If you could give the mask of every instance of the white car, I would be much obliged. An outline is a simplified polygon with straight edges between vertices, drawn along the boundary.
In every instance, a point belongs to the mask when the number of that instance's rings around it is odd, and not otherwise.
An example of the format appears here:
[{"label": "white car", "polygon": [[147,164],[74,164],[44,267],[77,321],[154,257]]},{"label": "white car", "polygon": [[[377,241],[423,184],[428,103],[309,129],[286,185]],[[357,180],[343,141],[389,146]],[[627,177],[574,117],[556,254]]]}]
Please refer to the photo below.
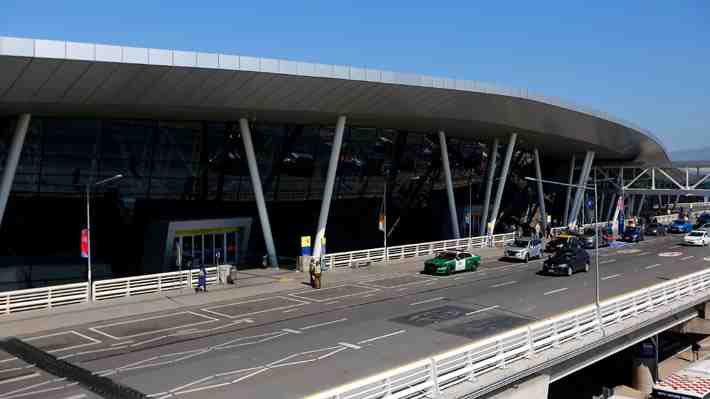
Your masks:
[{"label": "white car", "polygon": [[707,246],[710,242],[710,236],[707,231],[703,230],[694,230],[687,234],[684,238],[684,244],[688,245]]}]

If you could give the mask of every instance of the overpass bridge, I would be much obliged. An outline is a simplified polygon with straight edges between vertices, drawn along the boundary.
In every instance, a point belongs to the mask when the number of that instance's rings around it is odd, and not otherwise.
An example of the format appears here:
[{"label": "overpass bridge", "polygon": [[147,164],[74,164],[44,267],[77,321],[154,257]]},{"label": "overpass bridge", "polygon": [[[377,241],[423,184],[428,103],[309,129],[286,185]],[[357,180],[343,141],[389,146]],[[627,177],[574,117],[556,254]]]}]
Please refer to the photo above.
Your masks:
[{"label": "overpass bridge", "polygon": [[[517,264],[499,260],[500,248],[479,248],[484,264],[477,272],[441,277],[421,275],[421,259],[405,260],[326,274],[326,288],[314,291],[303,286],[298,272],[254,275],[259,282],[251,286],[247,278],[235,288],[218,289],[202,296],[174,290],[158,293],[4,316],[0,323],[3,337],[19,337],[21,342],[4,339],[0,347],[0,399],[91,397],[117,391],[117,397],[196,397],[340,398],[481,397],[534,375],[545,374],[553,381],[604,356],[700,315],[695,307],[710,299],[710,250],[679,246],[679,237],[663,237],[624,247],[599,249],[602,299],[600,314],[593,305],[594,287],[593,273],[578,273],[568,279],[537,275],[541,261]],[[83,381],[69,364],[94,378]],[[140,294],[141,284],[135,280],[134,294]]]}]

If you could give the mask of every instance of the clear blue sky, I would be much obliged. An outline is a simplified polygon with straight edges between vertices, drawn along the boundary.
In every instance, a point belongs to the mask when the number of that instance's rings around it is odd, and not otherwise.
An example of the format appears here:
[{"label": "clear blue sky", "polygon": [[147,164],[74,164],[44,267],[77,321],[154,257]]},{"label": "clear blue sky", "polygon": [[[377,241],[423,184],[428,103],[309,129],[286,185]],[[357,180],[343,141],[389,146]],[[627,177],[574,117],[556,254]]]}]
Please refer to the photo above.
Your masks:
[{"label": "clear blue sky", "polygon": [[281,2],[228,0],[188,1],[121,0],[117,1],[0,0],[0,35],[80,41],[261,56],[377,68],[491,82],[514,87],[521,87],[585,104],[632,121],[659,135],[671,150],[710,145],[710,0],[586,1],[445,1],[287,1]]}]

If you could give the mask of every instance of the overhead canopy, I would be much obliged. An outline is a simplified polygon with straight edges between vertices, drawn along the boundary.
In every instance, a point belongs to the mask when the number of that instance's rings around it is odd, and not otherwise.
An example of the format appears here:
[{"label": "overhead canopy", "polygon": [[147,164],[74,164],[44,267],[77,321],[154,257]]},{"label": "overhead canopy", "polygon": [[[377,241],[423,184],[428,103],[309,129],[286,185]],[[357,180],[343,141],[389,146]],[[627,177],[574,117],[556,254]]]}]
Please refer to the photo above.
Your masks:
[{"label": "overhead canopy", "polygon": [[652,134],[630,124],[600,113],[520,90],[500,88],[477,82],[360,68],[231,55],[141,48],[94,44],[0,37],[0,117],[25,112],[50,116],[139,118],[231,121],[243,116],[260,121],[334,125],[337,115],[348,115],[348,124],[424,132],[444,130],[448,136],[469,137],[481,140],[499,137],[505,140],[511,132],[517,132],[525,145],[538,146],[544,155],[567,159],[572,152],[597,151],[597,159],[662,163],[669,161],[665,149]]}]

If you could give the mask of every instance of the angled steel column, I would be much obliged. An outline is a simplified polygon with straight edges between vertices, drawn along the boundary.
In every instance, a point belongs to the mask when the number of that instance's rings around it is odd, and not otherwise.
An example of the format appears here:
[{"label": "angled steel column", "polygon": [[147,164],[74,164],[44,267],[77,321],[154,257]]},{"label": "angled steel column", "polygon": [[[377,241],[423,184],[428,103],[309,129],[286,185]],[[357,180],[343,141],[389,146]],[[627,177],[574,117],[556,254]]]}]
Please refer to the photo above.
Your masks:
[{"label": "angled steel column", "polygon": [[16,172],[27,131],[30,123],[31,114],[21,114],[18,117],[14,133],[8,150],[8,154],[0,184],[0,226],[2,222]]},{"label": "angled steel column", "polygon": [[495,174],[496,163],[499,143],[499,139],[495,138],[491,146],[489,153],[489,163],[487,173],[487,178],[485,196],[483,206],[483,211],[480,226],[480,235],[484,235],[486,233],[489,210],[490,200]]},{"label": "angled steel column", "polygon": [[453,231],[453,235],[456,239],[460,238],[460,234],[453,188],[452,179],[447,147],[446,138],[444,131],[439,131],[438,133],[443,170],[446,182],[446,186],[451,224]]},{"label": "angled steel column", "polygon": [[611,216],[614,209],[617,203],[618,199],[618,195],[616,194],[612,194],[611,196],[611,200],[609,206],[606,216],[605,221],[607,222],[611,220]]},{"label": "angled steel column", "polygon": [[538,194],[538,199],[540,212],[542,232],[546,231],[547,224],[547,220],[545,202],[544,194],[543,189],[542,176],[540,162],[539,152],[536,147],[534,150],[534,157],[536,173]]},{"label": "angled steel column", "polygon": [[[572,188],[571,186],[568,186],[566,196],[565,207],[563,217],[563,225],[566,226],[568,225],[569,215],[571,202]],[[569,175],[568,184],[573,184],[575,164],[576,164],[576,157],[573,153],[570,163],[570,168]]]},{"label": "angled steel column", "polygon": [[630,197],[630,202],[628,206],[628,215],[629,217],[633,217],[635,214],[636,195],[631,194]]},{"label": "angled steel column", "polygon": [[639,204],[636,210],[636,216],[640,216],[643,209],[646,197],[646,194],[642,194],[641,198],[640,199]]},{"label": "angled steel column", "polygon": [[278,267],[278,260],[275,249],[271,228],[267,211],[256,159],[250,130],[248,122],[246,118],[240,118],[240,130],[247,159],[247,163],[250,174],[252,186],[257,205],[258,212],[263,233],[266,248],[271,267]]},{"label": "angled steel column", "polygon": [[330,206],[336,175],[346,120],[346,116],[339,116],[336,123],[335,134],[330,156],[325,185],[323,194],[315,240],[313,257],[318,260],[322,254],[322,244],[325,234]]},{"label": "angled steel column", "polygon": [[512,133],[508,144],[506,154],[503,163],[499,182],[494,203],[490,217],[488,235],[492,235],[495,227],[504,190],[508,174],[510,164],[516,143],[517,133]]},{"label": "angled steel column", "polygon": [[577,223],[579,213],[581,208],[588,179],[591,169],[595,154],[593,151],[587,151],[580,175],[578,181],[577,187],[574,200],[572,205],[572,209],[568,221],[568,226],[576,225]]}]

